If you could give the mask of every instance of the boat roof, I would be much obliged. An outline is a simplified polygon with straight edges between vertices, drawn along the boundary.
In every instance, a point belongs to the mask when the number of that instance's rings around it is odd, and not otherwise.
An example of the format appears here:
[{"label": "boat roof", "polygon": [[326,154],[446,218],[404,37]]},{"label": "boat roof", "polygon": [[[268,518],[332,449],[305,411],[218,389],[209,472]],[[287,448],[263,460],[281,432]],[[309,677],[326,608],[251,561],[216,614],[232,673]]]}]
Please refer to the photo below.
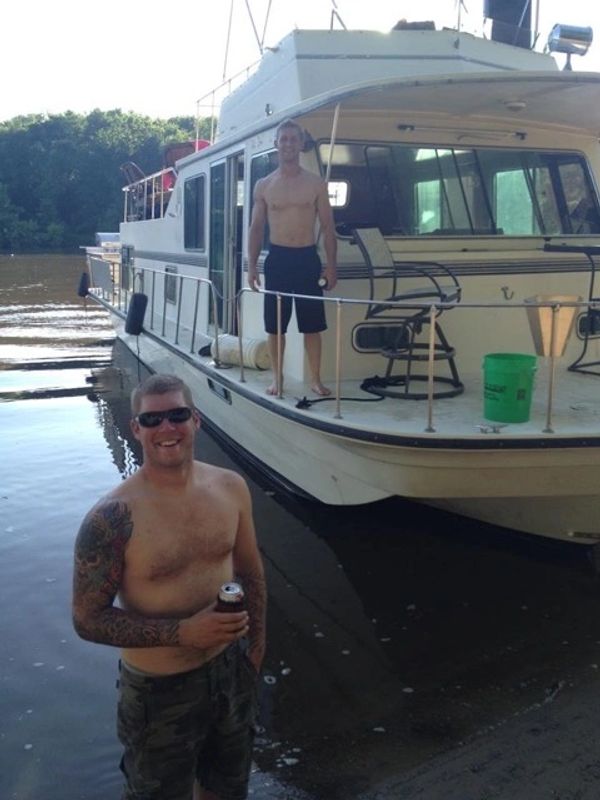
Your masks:
[{"label": "boat roof", "polygon": [[[480,126],[484,135],[488,125],[490,133],[520,136],[524,127],[541,126],[600,136],[600,105],[597,101],[600,85],[600,73],[568,72],[484,73],[447,77],[430,77],[400,81],[394,80],[382,81],[376,84],[360,84],[323,95],[287,111],[288,116],[295,117],[318,113],[331,115],[336,105],[340,103],[340,118],[363,116],[373,119],[376,114],[394,115],[398,129],[419,131],[421,120],[437,117],[439,129],[464,131]],[[504,125],[504,130],[497,129],[498,124]]]},{"label": "boat roof", "polygon": [[[388,130],[415,131],[415,135],[455,141],[525,139],[524,128],[536,127],[600,137],[600,73],[559,70],[552,56],[454,31],[400,30],[384,34],[371,31],[295,31],[264,57],[256,73],[225,99],[220,113],[218,139],[211,147],[211,153],[271,128],[290,116],[309,128],[314,121],[327,115],[330,128],[335,106],[340,105],[338,136],[347,135],[346,122],[363,118],[368,125],[379,116],[388,120]],[[187,163],[199,157],[195,154],[183,160]]]},{"label": "boat roof", "polygon": [[288,113],[291,108],[332,92],[338,93],[349,87],[433,76],[455,76],[473,73],[528,71],[558,73],[555,60],[549,55],[451,30],[394,30],[384,33],[373,31],[322,30],[294,30],[275,47],[265,52],[257,70],[222,102],[217,138],[227,137],[251,125],[264,122],[266,118]]}]

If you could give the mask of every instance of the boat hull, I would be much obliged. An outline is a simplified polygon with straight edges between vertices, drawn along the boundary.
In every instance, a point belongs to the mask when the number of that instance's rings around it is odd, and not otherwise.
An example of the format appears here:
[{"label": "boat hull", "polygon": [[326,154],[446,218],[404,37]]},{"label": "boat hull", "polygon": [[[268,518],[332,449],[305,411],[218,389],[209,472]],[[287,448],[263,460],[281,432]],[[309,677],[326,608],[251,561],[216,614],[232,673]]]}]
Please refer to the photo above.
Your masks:
[{"label": "boat hull", "polygon": [[486,448],[484,438],[458,438],[449,443],[424,436],[419,444],[412,438],[409,444],[374,435],[368,438],[340,425],[319,426],[310,415],[288,413],[250,391],[237,379],[237,372],[217,368],[211,363],[202,363],[152,334],[143,333],[138,337],[125,333],[123,316],[112,312],[119,339],[153,372],[177,373],[191,388],[202,417],[240,453],[289,490],[331,505],[359,505],[399,496],[513,530],[586,544],[600,540],[600,447],[565,446],[558,448],[525,446],[521,449]]}]

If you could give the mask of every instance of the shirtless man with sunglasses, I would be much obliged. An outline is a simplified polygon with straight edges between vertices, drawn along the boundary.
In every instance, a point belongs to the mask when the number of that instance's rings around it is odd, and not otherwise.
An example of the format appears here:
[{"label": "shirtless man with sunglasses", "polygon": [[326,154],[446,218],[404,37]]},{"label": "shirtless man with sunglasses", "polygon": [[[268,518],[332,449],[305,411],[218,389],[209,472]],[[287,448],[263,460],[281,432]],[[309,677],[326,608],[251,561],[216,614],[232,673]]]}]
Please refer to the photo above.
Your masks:
[{"label": "shirtless man with sunglasses", "polygon": [[[118,732],[125,751],[120,765],[125,777],[124,800],[192,800],[239,800],[246,798],[256,709],[256,682],[264,654],[266,592],[262,563],[256,541],[249,488],[236,473],[194,460],[194,437],[201,424],[188,387],[176,376],[153,375],[132,392],[132,430],[143,451],[143,466],[96,504],[83,520],[75,545],[73,616],[76,632],[86,640],[121,648],[118,717]],[[214,604],[221,584],[236,579],[244,586],[247,610],[237,613],[216,613]]]}]

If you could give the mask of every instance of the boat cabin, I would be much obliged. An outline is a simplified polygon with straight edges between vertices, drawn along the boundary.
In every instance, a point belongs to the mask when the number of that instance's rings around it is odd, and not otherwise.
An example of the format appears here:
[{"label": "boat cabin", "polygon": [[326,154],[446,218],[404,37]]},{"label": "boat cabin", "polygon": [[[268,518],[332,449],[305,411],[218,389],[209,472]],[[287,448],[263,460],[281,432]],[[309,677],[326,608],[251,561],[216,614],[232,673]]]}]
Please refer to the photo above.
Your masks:
[{"label": "boat cabin", "polygon": [[[339,242],[339,285],[334,294],[366,303],[344,309],[346,333],[342,353],[347,372],[355,377],[378,371],[379,352],[356,359],[357,336],[352,331],[365,319],[371,294],[386,298],[397,288],[384,269],[372,273],[352,235],[356,228],[376,228],[382,233],[398,273],[411,264],[440,264],[439,272],[449,267],[462,285],[462,301],[493,302],[532,295],[532,275],[548,271],[546,290],[564,294],[575,274],[582,274],[578,292],[587,297],[588,262],[582,254],[547,255],[544,242],[584,242],[600,234],[600,209],[597,192],[599,111],[595,100],[600,82],[598,75],[559,71],[552,56],[449,30],[393,30],[386,34],[366,31],[295,31],[265,55],[257,71],[222,103],[216,142],[177,161],[175,188],[153,193],[157,175],[144,180],[144,214],[130,213],[131,200],[141,183],[127,189],[125,220],[120,229],[125,268],[163,270],[168,276],[156,308],[185,327],[195,318],[199,335],[237,335],[241,310],[244,338],[263,339],[262,298],[246,291],[245,266],[253,190],[257,181],[276,167],[275,132],[280,121],[292,116],[307,131],[302,166],[327,178]],[[194,314],[195,297],[187,297],[188,311],[178,306],[178,279],[184,276],[205,277],[214,286],[214,303],[205,284],[199,287],[199,311]],[[292,377],[303,380],[305,368],[301,337],[289,336],[285,367]],[[484,349],[497,350],[498,342],[485,324],[476,353],[468,341],[461,344],[460,359],[472,368]],[[502,349],[517,347],[527,324],[508,327]],[[449,338],[454,341],[465,323],[448,314]],[[324,348],[324,375],[333,371],[333,347]],[[334,303],[327,303],[327,316],[333,323]],[[471,325],[481,324],[474,311]]]}]

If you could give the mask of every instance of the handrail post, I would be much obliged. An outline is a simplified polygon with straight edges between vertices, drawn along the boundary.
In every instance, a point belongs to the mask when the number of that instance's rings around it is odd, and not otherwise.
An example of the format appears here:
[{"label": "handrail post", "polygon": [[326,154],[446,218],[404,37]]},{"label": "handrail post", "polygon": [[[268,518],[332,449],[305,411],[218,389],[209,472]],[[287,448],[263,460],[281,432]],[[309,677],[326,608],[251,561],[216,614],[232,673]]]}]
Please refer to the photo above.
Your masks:
[{"label": "handrail post", "polygon": [[192,331],[191,338],[191,345],[190,352],[194,353],[196,331],[197,325],[197,320],[199,305],[199,294],[201,285],[200,281],[196,280],[195,302],[194,307],[194,311]]},{"label": "handrail post", "polygon": [[276,297],[277,319],[277,351],[276,378],[278,390],[277,395],[278,399],[282,399],[283,395],[282,349],[282,323],[281,294],[277,293]]},{"label": "handrail post", "polygon": [[154,270],[152,273],[152,282],[151,301],[150,330],[153,330],[154,316],[155,291],[155,283],[156,273]]},{"label": "handrail post", "polygon": [[336,419],[342,419],[341,408],[341,366],[342,360],[341,337],[341,321],[342,303],[339,297],[336,301],[336,411],[334,417]]},{"label": "handrail post", "polygon": [[245,373],[243,353],[243,334],[242,325],[243,321],[242,312],[242,299],[245,291],[241,290],[236,299],[237,324],[238,338],[238,344],[240,367],[240,382],[245,383]]},{"label": "handrail post", "polygon": [[166,286],[166,282],[167,274],[163,272],[163,310],[162,329],[161,334],[164,338],[166,329],[166,311],[167,303]]},{"label": "handrail post", "polygon": [[428,382],[427,386],[428,390],[428,415],[426,432],[435,432],[435,428],[433,425],[433,406],[434,384],[434,367],[435,345],[435,330],[436,308],[433,304],[430,309],[429,330],[428,361]]},{"label": "handrail post", "polygon": [[174,342],[176,345],[179,344],[179,333],[180,325],[181,309],[183,300],[183,291],[182,293],[184,276],[182,274],[179,279],[178,303],[176,325],[175,338]]},{"label": "handrail post", "polygon": [[552,306],[552,317],[550,343],[550,354],[549,377],[548,388],[547,409],[546,426],[543,430],[544,433],[554,433],[552,426],[552,421],[553,399],[556,360],[555,353],[555,343],[557,315],[561,305],[558,303]]},{"label": "handrail post", "polygon": [[215,292],[212,282],[210,282],[211,296],[213,313],[215,334],[215,348],[214,363],[217,368],[221,367],[219,348],[219,337],[218,314]]}]

